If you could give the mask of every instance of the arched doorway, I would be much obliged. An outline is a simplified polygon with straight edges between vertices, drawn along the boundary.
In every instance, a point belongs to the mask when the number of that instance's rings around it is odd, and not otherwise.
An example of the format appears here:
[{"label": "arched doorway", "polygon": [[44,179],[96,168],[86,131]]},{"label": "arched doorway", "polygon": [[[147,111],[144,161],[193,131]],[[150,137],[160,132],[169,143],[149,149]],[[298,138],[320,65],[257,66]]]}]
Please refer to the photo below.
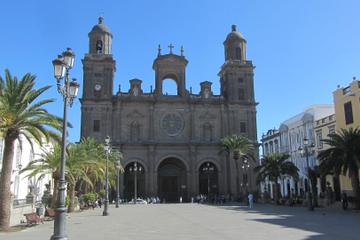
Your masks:
[{"label": "arched doorway", "polygon": [[208,196],[209,200],[213,199],[218,193],[218,170],[214,163],[208,162],[204,162],[206,163],[201,164],[199,170],[199,194],[202,194]]},{"label": "arched doorway", "polygon": [[[128,201],[129,201],[134,198],[135,194],[135,186],[136,188],[136,192],[137,198],[142,198],[146,197],[145,194],[145,170],[142,164],[138,162],[132,162],[128,164],[127,164],[125,168],[124,179],[124,198]],[[136,183],[135,185],[135,181],[136,179]]]},{"label": "arched doorway", "polygon": [[165,200],[167,202],[179,202],[181,196],[184,202],[186,200],[187,192],[186,168],[182,161],[176,158],[167,158],[161,162],[158,168],[158,194],[161,200]]}]

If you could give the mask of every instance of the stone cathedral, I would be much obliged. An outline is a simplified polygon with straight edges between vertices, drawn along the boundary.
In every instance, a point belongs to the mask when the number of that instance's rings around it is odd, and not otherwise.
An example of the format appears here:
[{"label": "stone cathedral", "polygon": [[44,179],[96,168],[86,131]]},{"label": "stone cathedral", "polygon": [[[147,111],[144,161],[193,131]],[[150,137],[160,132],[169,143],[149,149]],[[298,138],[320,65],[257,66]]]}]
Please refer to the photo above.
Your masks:
[{"label": "stone cathedral", "polygon": [[[179,55],[173,52],[173,46],[169,45],[169,53],[162,53],[160,47],[152,66],[155,78],[155,87],[146,93],[142,88],[142,79],[131,79],[129,91],[114,90],[114,74],[116,70],[116,64],[112,51],[112,34],[101,16],[98,22],[89,33],[89,51],[83,59],[83,95],[81,101],[81,137],[93,137],[102,142],[108,134],[111,138],[112,147],[120,150],[124,155],[123,165],[126,172],[120,176],[120,197],[130,199],[134,197],[135,185],[138,198],[156,196],[167,202],[177,202],[181,198],[186,202],[200,193],[211,196],[228,195],[234,196],[248,190],[257,190],[252,169],[256,163],[251,163],[249,168],[236,168],[234,161],[225,153],[221,151],[220,138],[233,134],[243,134],[256,143],[256,103],[254,93],[254,65],[246,57],[246,41],[234,24],[224,43],[225,59],[218,74],[221,84],[220,95],[213,94],[212,83],[206,80],[200,83],[200,93],[193,93],[186,88],[186,67],[188,63],[182,48]],[[163,92],[163,81],[170,79],[176,82],[178,94],[170,95]]]}]

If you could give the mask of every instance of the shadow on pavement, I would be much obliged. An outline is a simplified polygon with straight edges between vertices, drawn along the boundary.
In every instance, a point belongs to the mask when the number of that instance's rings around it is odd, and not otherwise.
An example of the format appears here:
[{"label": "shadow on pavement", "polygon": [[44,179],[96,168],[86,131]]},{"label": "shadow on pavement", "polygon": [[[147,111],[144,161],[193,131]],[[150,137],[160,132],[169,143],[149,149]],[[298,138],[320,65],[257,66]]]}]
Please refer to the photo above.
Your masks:
[{"label": "shadow on pavement", "polygon": [[250,209],[246,206],[215,206],[222,209],[226,209],[232,211],[239,211],[246,212],[250,214],[254,214],[253,217],[249,216],[249,221],[254,221],[271,224],[279,225],[286,228],[290,228],[304,230],[312,233],[312,236],[305,239],[310,240],[337,240],[341,239],[352,240],[356,240],[360,239],[360,211],[350,210],[352,211],[344,211],[340,209],[317,209],[314,211],[310,211],[303,207],[290,207],[262,204],[256,204],[254,209]]}]

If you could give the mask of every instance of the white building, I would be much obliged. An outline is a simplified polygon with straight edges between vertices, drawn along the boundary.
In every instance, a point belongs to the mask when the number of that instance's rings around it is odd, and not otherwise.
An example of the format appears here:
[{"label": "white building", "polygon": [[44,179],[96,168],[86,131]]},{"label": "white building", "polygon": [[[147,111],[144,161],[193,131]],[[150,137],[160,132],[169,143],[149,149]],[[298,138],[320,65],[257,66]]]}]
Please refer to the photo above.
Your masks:
[{"label": "white building", "polygon": [[[334,105],[313,105],[307,108],[302,112],[281,123],[279,130],[272,129],[262,136],[261,142],[262,140],[263,155],[266,155],[279,152],[289,154],[289,161],[292,161],[299,169],[299,177],[298,182],[288,176],[283,176],[278,181],[280,188],[281,196],[288,197],[291,193],[300,196],[304,194],[307,190],[306,156],[303,155],[299,149],[304,147],[304,139],[309,139],[309,146],[313,144],[317,145],[313,148],[309,148],[309,166],[312,168],[318,164],[316,157],[317,150],[321,150],[322,146],[321,139],[325,133],[320,133],[319,129],[313,130],[322,124],[328,128],[326,134],[332,131],[334,123],[333,119],[334,109]],[[262,194],[267,190],[270,194],[271,198],[274,198],[273,191],[275,183],[271,183],[266,181],[260,185]]]},{"label": "white building", "polygon": [[[306,158],[298,148],[304,148],[304,139],[309,139],[309,146],[314,143],[315,144],[314,122],[315,122],[327,116],[334,114],[334,105],[311,105],[301,113],[285,121],[281,124],[279,129],[280,135],[280,151],[290,154],[290,159],[299,169],[299,180],[297,181],[289,177],[285,177],[281,183],[284,194],[284,196],[288,196],[290,192],[297,195],[303,195],[307,190]],[[316,157],[314,153],[315,148],[309,148],[309,165],[311,169],[317,164]]]},{"label": "white building", "polygon": [[[263,156],[269,155],[275,153],[279,153],[280,151],[280,135],[279,130],[278,130],[274,128],[267,131],[267,133],[262,135],[261,141],[262,143]],[[276,183],[270,182],[267,178],[265,181],[260,184],[261,192],[263,193],[267,192],[270,196],[272,198],[274,198],[274,184]],[[260,157],[260,165],[262,164],[261,159]]]},{"label": "white building", "polygon": [[[31,186],[34,190],[33,192],[36,197],[36,201],[40,201],[43,193],[45,189],[45,185],[51,180],[51,176],[45,176],[42,180],[37,181],[37,177],[29,178],[25,176],[30,172],[21,173],[20,175],[20,170],[28,165],[30,161],[40,158],[42,151],[41,147],[35,143],[33,145],[34,149],[32,150],[29,142],[23,139],[21,147],[18,140],[16,140],[14,150],[15,148],[13,163],[11,179],[11,191],[15,205],[21,203],[25,202],[26,197],[29,193]],[[0,138],[0,169],[2,168],[2,164],[4,147],[4,140]],[[52,144],[43,144],[43,149],[46,149],[46,151],[52,151]]]}]

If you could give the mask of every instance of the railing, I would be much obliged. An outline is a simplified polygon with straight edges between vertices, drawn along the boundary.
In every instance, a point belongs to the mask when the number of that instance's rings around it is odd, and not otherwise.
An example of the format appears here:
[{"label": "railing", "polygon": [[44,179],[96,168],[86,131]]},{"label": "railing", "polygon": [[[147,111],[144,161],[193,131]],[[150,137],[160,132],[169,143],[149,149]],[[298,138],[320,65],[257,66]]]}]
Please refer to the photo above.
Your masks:
[{"label": "railing", "polygon": [[[16,208],[21,207],[25,205],[31,205],[31,203],[27,203],[26,200],[27,199],[14,199],[13,202],[13,207]],[[35,206],[37,206],[41,204],[41,201],[36,201],[35,204]]]}]

